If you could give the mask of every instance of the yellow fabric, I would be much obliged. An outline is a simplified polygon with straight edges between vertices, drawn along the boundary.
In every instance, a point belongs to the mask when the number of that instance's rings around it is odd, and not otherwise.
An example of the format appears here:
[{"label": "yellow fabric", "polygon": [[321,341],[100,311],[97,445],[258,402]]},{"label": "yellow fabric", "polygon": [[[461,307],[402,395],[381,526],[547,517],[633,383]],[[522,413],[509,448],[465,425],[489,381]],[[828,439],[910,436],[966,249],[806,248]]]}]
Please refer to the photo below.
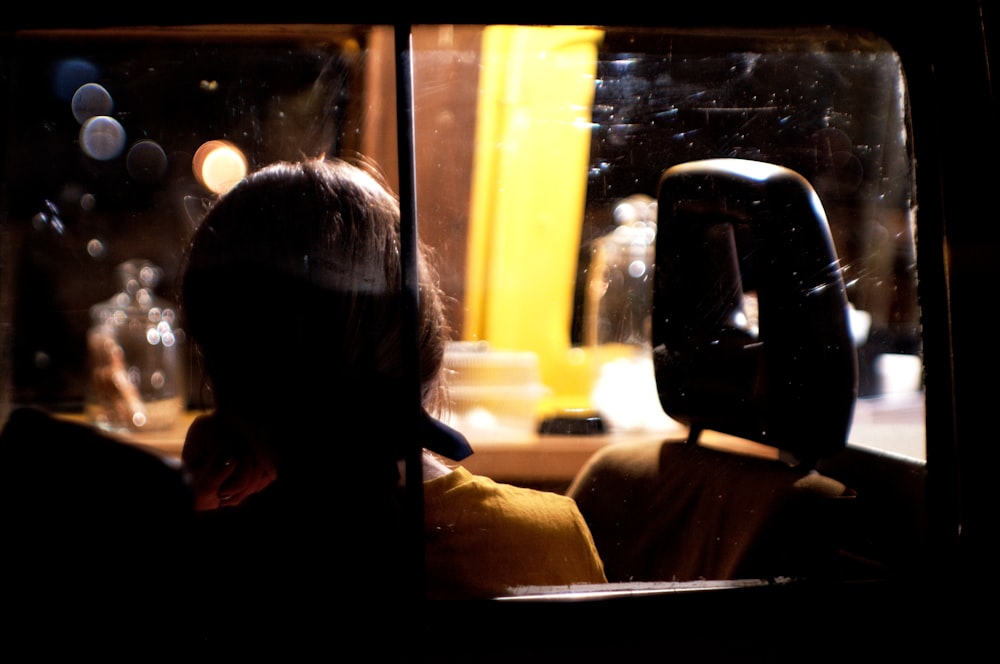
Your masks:
[{"label": "yellow fabric", "polygon": [[[496,348],[534,351],[538,356],[542,382],[552,390],[551,404],[543,402],[538,409],[589,406],[589,387],[596,369],[570,342],[573,296],[586,195],[598,50],[604,31],[584,26],[527,26],[491,25],[483,30],[468,243],[462,339],[486,341]],[[539,159],[538,155],[559,156]]]},{"label": "yellow fabric", "polygon": [[567,496],[498,483],[488,478],[471,474],[467,469],[459,467],[448,474],[424,483],[426,562],[429,598],[452,599],[496,597],[510,594],[514,587],[529,585],[555,586],[582,583],[602,583],[606,581],[602,564],[588,528],[574,501]]}]

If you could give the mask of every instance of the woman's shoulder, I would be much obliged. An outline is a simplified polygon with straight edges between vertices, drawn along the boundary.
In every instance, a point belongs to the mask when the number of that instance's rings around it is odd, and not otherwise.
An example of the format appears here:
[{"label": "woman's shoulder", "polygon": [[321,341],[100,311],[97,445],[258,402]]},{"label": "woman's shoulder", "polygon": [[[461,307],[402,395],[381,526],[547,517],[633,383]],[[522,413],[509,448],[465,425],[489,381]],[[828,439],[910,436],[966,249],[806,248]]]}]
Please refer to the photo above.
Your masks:
[{"label": "woman's shoulder", "polygon": [[553,492],[498,482],[488,477],[472,473],[460,465],[447,475],[424,483],[424,502],[428,511],[461,511],[465,514],[484,518],[492,514],[501,514],[508,523],[520,522],[530,527],[540,524],[547,528],[577,528],[583,520],[575,501],[568,496]]},{"label": "woman's shoulder", "polygon": [[543,586],[605,582],[603,566],[586,523],[572,498],[558,493],[497,482],[487,477],[473,474],[459,466],[449,475],[425,483],[425,525],[427,536],[429,577],[445,585],[465,588],[457,593],[478,589],[491,595],[506,594],[510,588],[522,586]]}]

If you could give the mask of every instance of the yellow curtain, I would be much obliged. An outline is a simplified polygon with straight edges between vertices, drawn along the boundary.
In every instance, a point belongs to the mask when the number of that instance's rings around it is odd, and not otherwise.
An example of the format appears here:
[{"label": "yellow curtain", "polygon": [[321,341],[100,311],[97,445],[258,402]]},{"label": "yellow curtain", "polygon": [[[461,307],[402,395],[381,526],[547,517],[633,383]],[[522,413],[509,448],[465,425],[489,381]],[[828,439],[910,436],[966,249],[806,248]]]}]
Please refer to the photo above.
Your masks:
[{"label": "yellow curtain", "polygon": [[469,235],[464,340],[484,340],[494,349],[529,350],[538,354],[542,381],[553,391],[547,407],[564,408],[588,407],[594,369],[583,350],[571,348],[570,331],[580,235],[585,203],[598,44],[604,36],[601,30],[582,27],[491,26],[484,30]]}]

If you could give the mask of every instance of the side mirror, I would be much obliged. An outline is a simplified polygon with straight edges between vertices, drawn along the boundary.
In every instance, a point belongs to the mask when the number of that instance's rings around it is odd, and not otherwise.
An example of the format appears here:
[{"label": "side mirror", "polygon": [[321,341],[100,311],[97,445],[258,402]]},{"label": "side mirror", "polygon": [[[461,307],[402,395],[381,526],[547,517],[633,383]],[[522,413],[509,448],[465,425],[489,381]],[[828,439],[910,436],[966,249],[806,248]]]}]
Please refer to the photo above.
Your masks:
[{"label": "side mirror", "polygon": [[659,187],[652,335],[655,374],[660,401],[667,415],[690,426],[693,441],[705,428],[761,442],[792,454],[800,463],[811,464],[845,447],[858,391],[857,357],[850,330],[846,292],[824,209],[811,185],[797,172],[772,164],[742,159],[710,159],[679,164],[663,172]]}]

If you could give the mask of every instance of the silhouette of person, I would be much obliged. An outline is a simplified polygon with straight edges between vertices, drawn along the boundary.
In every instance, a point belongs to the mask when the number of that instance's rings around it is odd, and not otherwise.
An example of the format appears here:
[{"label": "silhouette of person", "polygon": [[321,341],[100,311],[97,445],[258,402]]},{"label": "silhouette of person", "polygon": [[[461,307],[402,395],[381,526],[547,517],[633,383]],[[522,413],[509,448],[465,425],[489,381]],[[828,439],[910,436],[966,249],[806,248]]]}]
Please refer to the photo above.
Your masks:
[{"label": "silhouette of person", "polygon": [[427,248],[419,245],[417,316],[419,394],[409,398],[403,353],[411,332],[404,323],[399,202],[370,164],[318,158],[271,164],[248,176],[214,204],[194,235],[181,276],[182,309],[189,334],[199,348],[215,409],[194,421],[184,444],[183,461],[191,476],[206,557],[199,571],[208,585],[224,583],[228,606],[247,614],[249,605],[305,606],[301,593],[323,597],[379,597],[380,610],[406,586],[414,549],[406,542],[405,473],[399,471],[409,445],[423,448],[423,585],[425,598],[481,598],[507,594],[523,586],[605,583],[603,567],[588,529],[572,498],[495,482],[455,464],[473,452],[465,438],[433,417],[447,407],[447,387],[440,372],[449,332],[436,273]]}]

